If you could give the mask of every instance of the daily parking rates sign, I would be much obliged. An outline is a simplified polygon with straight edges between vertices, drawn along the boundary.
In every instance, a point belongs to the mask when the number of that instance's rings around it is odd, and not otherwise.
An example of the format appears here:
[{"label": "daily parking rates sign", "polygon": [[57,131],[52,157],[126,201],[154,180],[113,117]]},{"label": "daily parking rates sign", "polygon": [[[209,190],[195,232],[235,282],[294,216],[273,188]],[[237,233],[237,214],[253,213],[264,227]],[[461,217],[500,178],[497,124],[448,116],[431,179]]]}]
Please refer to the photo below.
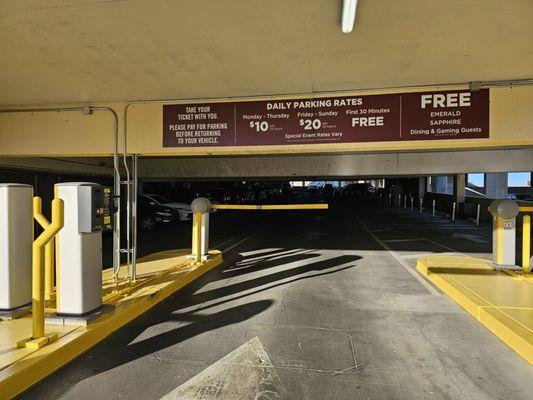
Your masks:
[{"label": "daily parking rates sign", "polygon": [[483,89],[473,92],[467,90],[387,94],[320,98],[305,98],[270,101],[246,101],[236,102],[163,105],[163,147],[247,146],[310,144],[452,139],[489,138],[489,89]]}]

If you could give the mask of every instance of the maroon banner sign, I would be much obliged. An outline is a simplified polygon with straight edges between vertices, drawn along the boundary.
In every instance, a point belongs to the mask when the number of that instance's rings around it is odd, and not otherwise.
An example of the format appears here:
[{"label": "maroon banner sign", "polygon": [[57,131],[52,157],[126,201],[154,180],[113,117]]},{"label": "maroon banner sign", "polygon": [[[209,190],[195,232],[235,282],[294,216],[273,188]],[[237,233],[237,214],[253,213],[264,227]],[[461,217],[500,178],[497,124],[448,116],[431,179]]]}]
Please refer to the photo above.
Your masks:
[{"label": "maroon banner sign", "polygon": [[177,104],[163,105],[163,147],[245,146],[305,144],[423,140],[489,138],[489,89],[478,91],[450,91],[299,99],[272,101],[250,101],[221,103]]}]

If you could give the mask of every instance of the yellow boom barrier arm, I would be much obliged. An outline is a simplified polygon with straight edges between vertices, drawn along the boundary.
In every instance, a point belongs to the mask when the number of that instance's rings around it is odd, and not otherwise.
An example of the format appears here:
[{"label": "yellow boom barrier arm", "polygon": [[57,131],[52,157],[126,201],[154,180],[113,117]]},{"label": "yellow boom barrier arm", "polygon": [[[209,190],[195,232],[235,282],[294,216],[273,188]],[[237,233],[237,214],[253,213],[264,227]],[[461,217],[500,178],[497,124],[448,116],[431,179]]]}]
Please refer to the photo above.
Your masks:
[{"label": "yellow boom barrier arm", "polygon": [[318,209],[328,209],[328,204],[293,204],[271,205],[241,205],[219,204],[213,204],[211,207],[214,209],[241,210],[295,210]]},{"label": "yellow boom barrier arm", "polygon": [[[64,205],[62,199],[54,199],[52,202],[52,221],[33,243],[32,250],[32,336],[17,343],[18,347],[40,348],[51,341],[57,339],[57,334],[45,335],[45,302],[44,279],[44,265],[43,261],[44,251],[44,247],[62,228],[64,224]],[[37,197],[34,200],[34,208],[41,203],[41,199]]]}]

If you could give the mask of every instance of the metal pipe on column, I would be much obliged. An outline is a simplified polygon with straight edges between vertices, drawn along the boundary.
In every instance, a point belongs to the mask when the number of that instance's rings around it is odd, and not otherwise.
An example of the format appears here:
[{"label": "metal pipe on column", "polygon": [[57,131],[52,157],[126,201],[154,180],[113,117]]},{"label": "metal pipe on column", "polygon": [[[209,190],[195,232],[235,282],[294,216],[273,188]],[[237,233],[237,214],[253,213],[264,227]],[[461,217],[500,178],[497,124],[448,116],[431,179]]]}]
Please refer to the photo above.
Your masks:
[{"label": "metal pipe on column", "polygon": [[480,222],[480,212],[481,206],[478,202],[477,206],[476,219],[476,226],[479,226]]},{"label": "metal pipe on column", "polygon": [[139,155],[135,154],[132,156],[133,160],[132,167],[133,165],[133,185],[132,190],[133,194],[132,199],[131,225],[132,231],[132,256],[131,258],[132,264],[131,268],[132,272],[132,280],[135,281],[136,279],[136,272],[137,250],[137,211],[138,189],[138,156]]},{"label": "metal pipe on column", "polygon": [[412,195],[410,198],[410,211],[413,212],[414,210],[414,199]]},{"label": "metal pipe on column", "polygon": [[422,214],[423,212],[423,198],[420,198],[419,201],[419,213]]},{"label": "metal pipe on column", "polygon": [[123,160],[123,164],[125,169],[126,175],[126,180],[122,182],[126,185],[126,249],[122,250],[126,253],[126,259],[127,275],[132,279],[131,262],[131,198],[131,180],[130,173],[127,163],[126,144],[124,141]]},{"label": "metal pipe on column", "polygon": [[432,202],[432,216],[435,217],[436,207],[436,202],[434,199]]},{"label": "metal pipe on column", "polygon": [[114,199],[113,206],[114,204],[113,227],[113,277],[116,278],[120,270],[120,252],[121,248],[120,243],[120,225],[121,227],[120,214],[121,208],[120,201],[121,189],[120,185],[121,179],[119,162],[118,143],[118,116],[114,109],[107,107],[91,107],[92,110],[98,110],[111,112],[114,119],[114,136],[113,159],[113,183]]},{"label": "metal pipe on column", "polygon": [[114,128],[113,167],[114,192],[115,200],[115,209],[113,229],[113,273],[114,277],[118,274],[120,267],[120,187],[121,177],[119,167],[118,142],[118,116],[116,112],[113,108],[104,106],[101,107],[84,106],[80,107],[65,107],[43,108],[32,108],[6,109],[0,110],[0,113],[17,113],[64,112],[81,112],[86,115],[91,115],[93,111],[101,111],[110,112],[113,118],[114,124]]}]

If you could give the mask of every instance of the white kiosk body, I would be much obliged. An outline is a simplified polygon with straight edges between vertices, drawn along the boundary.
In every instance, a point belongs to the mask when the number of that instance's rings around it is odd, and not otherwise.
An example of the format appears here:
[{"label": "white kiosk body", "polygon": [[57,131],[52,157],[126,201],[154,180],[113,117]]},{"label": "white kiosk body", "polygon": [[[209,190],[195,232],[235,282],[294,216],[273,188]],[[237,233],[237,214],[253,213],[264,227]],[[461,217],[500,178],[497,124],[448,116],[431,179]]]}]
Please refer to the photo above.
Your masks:
[{"label": "white kiosk body", "polygon": [[76,182],[55,184],[56,196],[64,201],[64,226],[57,236],[58,271],[57,284],[57,315],[63,315],[80,316],[88,314],[102,306],[102,240],[103,212],[103,187],[95,183]]},{"label": "white kiosk body", "polygon": [[4,183],[0,185],[0,310],[7,311],[30,304],[32,300],[32,254],[33,232],[33,187],[29,185]]}]

